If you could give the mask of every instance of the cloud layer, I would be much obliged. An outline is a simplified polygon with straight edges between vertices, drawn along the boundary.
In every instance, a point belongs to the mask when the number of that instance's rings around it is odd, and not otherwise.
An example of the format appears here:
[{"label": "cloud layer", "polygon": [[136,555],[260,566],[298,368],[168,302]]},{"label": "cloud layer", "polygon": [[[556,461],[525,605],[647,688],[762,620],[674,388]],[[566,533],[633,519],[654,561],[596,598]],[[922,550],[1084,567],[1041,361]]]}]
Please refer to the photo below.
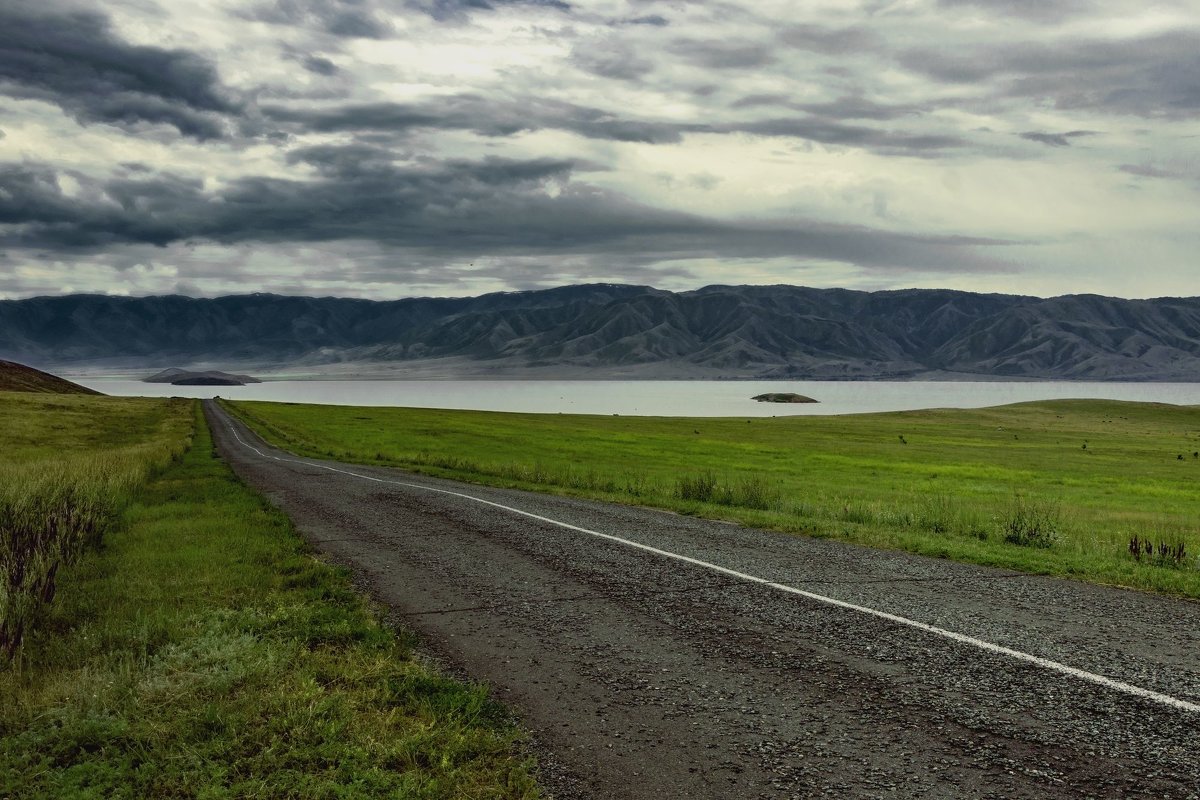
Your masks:
[{"label": "cloud layer", "polygon": [[669,3],[652,0],[228,0],[198,5],[119,0],[100,6],[67,0],[13,0],[0,8],[0,92],[7,107],[0,131],[0,297],[75,291],[214,294],[255,290],[392,297],[414,293],[457,294],[595,280],[618,280],[684,288],[710,283],[787,283],[871,287],[933,286],[1033,293],[1200,294],[1194,211],[1200,186],[1200,14],[1192,4],[1107,1],[868,0],[862,3]]}]

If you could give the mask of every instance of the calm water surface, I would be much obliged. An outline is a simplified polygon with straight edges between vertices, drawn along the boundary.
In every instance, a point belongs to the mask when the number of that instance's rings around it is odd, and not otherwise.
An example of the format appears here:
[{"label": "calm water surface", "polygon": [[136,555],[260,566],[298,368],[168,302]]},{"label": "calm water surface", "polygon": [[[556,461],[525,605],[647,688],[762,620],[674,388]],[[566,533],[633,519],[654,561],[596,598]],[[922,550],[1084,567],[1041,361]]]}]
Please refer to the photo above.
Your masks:
[{"label": "calm water surface", "polygon": [[[828,415],[944,407],[973,408],[1044,399],[1089,398],[1157,402],[1186,405],[1200,405],[1200,383],[966,382],[690,381],[407,380],[281,380],[239,387],[188,387],[109,378],[81,377],[75,381],[110,395],[213,397],[343,405],[420,407],[544,413],[609,414],[656,416],[729,416]],[[816,398],[820,404],[779,404],[754,402],[751,396],[768,392],[795,392]]]}]

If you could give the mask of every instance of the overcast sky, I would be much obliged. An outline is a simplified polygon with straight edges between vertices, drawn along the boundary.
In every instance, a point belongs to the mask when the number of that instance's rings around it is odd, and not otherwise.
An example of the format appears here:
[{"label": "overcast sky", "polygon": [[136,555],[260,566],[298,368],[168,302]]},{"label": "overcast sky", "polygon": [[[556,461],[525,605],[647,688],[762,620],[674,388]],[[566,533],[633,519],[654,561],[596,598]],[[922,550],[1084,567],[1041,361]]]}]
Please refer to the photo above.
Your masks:
[{"label": "overcast sky", "polygon": [[0,298],[78,292],[214,295],[257,291],[390,298],[415,295],[458,295],[586,282],[643,283],[676,290],[718,283],[864,288],[943,287],[1040,295],[1087,292],[1125,296],[1200,295],[1200,5],[1193,0],[873,0],[836,2],[573,0],[0,0]]}]

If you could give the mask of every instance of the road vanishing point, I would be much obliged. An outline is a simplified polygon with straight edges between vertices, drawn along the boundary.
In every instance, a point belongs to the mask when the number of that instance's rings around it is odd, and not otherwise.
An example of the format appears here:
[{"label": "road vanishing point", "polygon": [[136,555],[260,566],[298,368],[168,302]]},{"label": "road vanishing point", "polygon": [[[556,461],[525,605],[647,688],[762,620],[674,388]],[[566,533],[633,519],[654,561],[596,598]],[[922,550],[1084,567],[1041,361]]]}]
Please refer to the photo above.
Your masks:
[{"label": "road vanishing point", "polygon": [[211,400],[205,408],[218,450],[239,476],[288,514],[304,537],[328,558],[353,570],[356,581],[450,671],[485,683],[530,729],[546,792],[557,798],[1068,798],[1200,798],[1200,603],[743,527],[641,508],[466,484],[384,468],[308,459],[271,447]]}]

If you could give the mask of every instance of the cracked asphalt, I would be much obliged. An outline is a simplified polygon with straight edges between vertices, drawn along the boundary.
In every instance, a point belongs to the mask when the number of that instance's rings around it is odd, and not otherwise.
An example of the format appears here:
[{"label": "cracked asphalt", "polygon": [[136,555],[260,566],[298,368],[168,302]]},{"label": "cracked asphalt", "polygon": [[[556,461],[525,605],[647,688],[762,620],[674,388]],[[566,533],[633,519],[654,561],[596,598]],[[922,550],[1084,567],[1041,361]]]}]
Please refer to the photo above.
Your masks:
[{"label": "cracked asphalt", "polygon": [[384,468],[308,460],[271,448],[212,402],[204,403],[218,450],[239,476],[286,512],[304,536],[331,559],[351,567],[359,584],[421,638],[422,647],[454,672],[487,683],[532,732],[546,790],[558,798],[1021,797],[1200,798],[1200,713],[1149,700],[940,636],[450,495],[332,472],[321,464],[363,475],[462,493],[822,595],[942,628],[1195,704],[1200,703],[1200,603],[747,528],[644,509],[445,481]]}]

